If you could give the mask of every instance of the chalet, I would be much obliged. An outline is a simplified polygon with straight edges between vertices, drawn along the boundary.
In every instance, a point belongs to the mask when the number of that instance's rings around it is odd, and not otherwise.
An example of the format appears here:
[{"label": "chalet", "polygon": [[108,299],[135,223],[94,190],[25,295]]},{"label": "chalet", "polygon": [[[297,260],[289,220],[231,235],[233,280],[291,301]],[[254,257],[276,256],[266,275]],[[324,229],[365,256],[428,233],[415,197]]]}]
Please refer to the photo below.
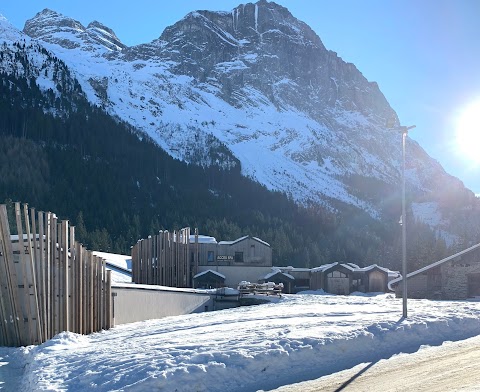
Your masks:
[{"label": "chalet", "polygon": [[351,263],[338,263],[336,262],[311,269],[310,288],[314,290],[322,289],[327,292],[333,294],[338,294],[347,295],[355,291],[364,292],[388,292],[388,283],[390,278],[394,272],[375,264],[367,267],[362,268],[355,264]]},{"label": "chalet", "polygon": [[[460,300],[480,296],[480,243],[413,272],[407,274],[407,297],[412,298],[442,299],[449,300]],[[390,289],[395,290],[396,296],[401,298],[402,294],[403,283],[401,285],[402,277],[390,281],[389,285]]]},{"label": "chalet", "polygon": [[277,267],[272,267],[272,272],[263,277],[262,282],[269,280],[276,283],[283,283],[285,288],[283,293],[296,293],[307,290],[317,290],[321,289],[332,294],[336,294],[347,295],[355,291],[366,292],[388,292],[388,281],[399,276],[398,272],[393,271],[375,264],[362,268],[353,263],[336,263],[327,264],[313,268]]}]

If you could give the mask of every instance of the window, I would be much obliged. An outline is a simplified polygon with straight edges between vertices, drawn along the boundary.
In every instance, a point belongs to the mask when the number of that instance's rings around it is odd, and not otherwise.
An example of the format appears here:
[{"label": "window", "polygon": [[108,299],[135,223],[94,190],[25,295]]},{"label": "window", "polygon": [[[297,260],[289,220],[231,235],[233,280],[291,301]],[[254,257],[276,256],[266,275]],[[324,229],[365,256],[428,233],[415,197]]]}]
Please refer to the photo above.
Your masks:
[{"label": "window", "polygon": [[207,258],[207,262],[214,262],[214,252],[212,251],[208,251]]},{"label": "window", "polygon": [[339,278],[337,277],[346,278],[347,276],[347,275],[339,271],[333,271],[327,275],[327,277],[332,278]]},{"label": "window", "polygon": [[235,262],[242,262],[244,261],[243,256],[243,252],[235,252]]},{"label": "window", "polygon": [[253,258],[255,257],[255,246],[253,243],[250,247],[250,257]]}]

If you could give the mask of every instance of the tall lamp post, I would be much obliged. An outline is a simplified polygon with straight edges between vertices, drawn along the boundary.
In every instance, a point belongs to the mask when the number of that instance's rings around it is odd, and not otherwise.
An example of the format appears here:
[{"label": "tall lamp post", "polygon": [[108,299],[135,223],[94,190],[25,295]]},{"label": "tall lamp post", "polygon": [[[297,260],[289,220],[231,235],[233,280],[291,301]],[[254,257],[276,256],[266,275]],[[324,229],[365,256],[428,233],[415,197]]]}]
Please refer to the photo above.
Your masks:
[{"label": "tall lamp post", "polygon": [[405,195],[406,191],[405,172],[405,168],[406,156],[405,151],[406,139],[409,130],[415,128],[415,125],[411,126],[401,126],[398,128],[402,134],[402,191],[402,217],[401,221],[402,229],[402,274],[403,290],[402,288],[403,296],[403,318],[407,318],[407,272],[406,249],[406,199]]},{"label": "tall lamp post", "polygon": [[405,170],[406,154],[406,138],[408,135],[408,131],[416,127],[415,125],[409,126],[395,126],[395,119],[393,117],[387,120],[387,128],[388,128],[400,131],[402,135],[402,214],[401,218],[402,232],[402,280],[403,286],[402,290],[403,294],[403,318],[407,318],[407,271],[406,248],[406,199],[405,195],[406,191]]}]

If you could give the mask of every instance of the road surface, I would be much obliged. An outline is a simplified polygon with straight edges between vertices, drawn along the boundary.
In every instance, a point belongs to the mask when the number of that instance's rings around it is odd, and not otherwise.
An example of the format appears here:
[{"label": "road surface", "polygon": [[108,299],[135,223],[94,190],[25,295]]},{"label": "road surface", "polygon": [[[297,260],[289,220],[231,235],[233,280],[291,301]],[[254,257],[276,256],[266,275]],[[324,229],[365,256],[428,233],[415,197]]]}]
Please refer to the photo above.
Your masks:
[{"label": "road surface", "polygon": [[438,347],[431,347],[423,348],[414,354],[403,354],[374,363],[364,363],[350,369],[317,379],[281,387],[273,391],[278,392],[373,392],[408,391],[413,392],[480,391],[480,336],[458,342],[448,342]]}]

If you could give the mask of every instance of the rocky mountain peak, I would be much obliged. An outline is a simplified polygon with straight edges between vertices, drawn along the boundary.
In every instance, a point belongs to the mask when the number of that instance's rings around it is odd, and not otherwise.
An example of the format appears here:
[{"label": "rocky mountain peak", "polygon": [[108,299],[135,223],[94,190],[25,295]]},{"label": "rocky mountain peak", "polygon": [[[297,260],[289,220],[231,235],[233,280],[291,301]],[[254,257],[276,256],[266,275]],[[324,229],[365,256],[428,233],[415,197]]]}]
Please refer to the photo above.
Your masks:
[{"label": "rocky mountain peak", "polygon": [[63,15],[47,8],[36,14],[35,17],[26,21],[23,31],[32,38],[40,38],[44,39],[55,34],[62,32],[81,32],[85,31],[85,27],[78,21]]},{"label": "rocky mountain peak", "polygon": [[106,51],[115,51],[123,49],[125,47],[111,29],[96,21],[90,23],[86,29],[79,21],[65,16],[49,9],[46,9],[36,14],[34,18],[27,20],[23,29],[24,33],[33,38],[37,38],[49,43],[56,44],[67,49],[78,49],[88,51],[93,51],[102,54]]},{"label": "rocky mountain peak", "polygon": [[108,27],[97,21],[92,21],[87,27],[86,31],[93,37],[98,39],[100,44],[101,42],[113,50],[121,50],[126,47],[120,40],[112,29]]},{"label": "rocky mountain peak", "polygon": [[304,112],[315,119],[319,119],[319,108],[359,111],[365,114],[382,112],[382,116],[391,116],[393,111],[375,83],[369,83],[353,64],[344,62],[335,52],[326,50],[321,40],[309,26],[295,18],[287,9],[275,3],[263,0],[256,3],[243,4],[228,12],[198,11],[190,13],[180,21],[166,29],[159,39],[163,44],[159,47],[162,58],[171,62],[173,73],[191,76],[200,83],[209,82],[221,87],[219,94],[227,103],[242,108],[249,99],[241,93],[252,88],[260,92],[280,110],[291,108]]}]

